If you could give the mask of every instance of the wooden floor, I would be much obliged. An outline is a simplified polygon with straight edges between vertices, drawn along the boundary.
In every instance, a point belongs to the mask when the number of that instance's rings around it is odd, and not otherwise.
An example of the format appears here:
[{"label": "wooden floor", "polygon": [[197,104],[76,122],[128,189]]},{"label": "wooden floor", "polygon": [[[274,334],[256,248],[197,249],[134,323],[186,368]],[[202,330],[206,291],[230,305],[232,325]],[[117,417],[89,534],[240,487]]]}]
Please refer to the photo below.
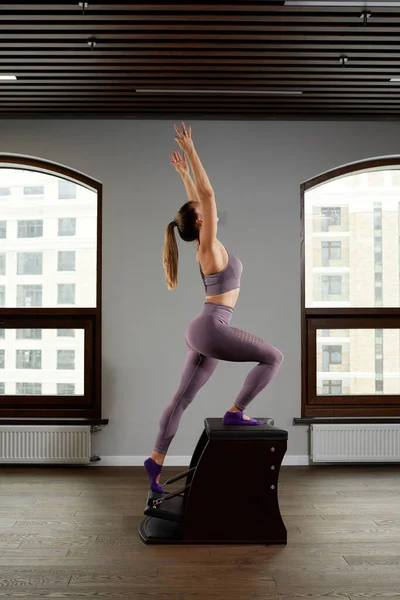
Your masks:
[{"label": "wooden floor", "polygon": [[[353,599],[400,599],[400,466],[353,466],[283,467],[280,475],[279,498],[282,515],[288,531],[288,546],[260,546],[144,545],[138,534],[148,487],[147,478],[142,468],[93,466],[80,468],[52,467],[0,467],[0,598],[137,599],[178,600],[287,600],[319,598],[324,600]],[[223,510],[224,503],[240,493],[240,481],[227,482],[227,499],[216,503],[216,510]],[[164,468],[163,478],[182,472],[182,468]],[[237,515],[255,526],[251,515]]]}]

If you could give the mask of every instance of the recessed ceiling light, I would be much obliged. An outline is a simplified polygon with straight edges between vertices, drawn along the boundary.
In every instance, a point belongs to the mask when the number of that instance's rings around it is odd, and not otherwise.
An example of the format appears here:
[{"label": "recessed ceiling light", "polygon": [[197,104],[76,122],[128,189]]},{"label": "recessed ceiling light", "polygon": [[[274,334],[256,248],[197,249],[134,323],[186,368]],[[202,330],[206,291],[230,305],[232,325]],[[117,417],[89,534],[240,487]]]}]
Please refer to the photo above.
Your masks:
[{"label": "recessed ceiling light", "polygon": [[203,93],[221,94],[221,93],[244,94],[262,94],[297,95],[302,94],[302,91],[276,90],[265,90],[257,91],[237,90],[239,91],[231,90],[197,90],[191,89],[187,90],[167,89],[136,89],[136,92],[149,93]]},{"label": "recessed ceiling light", "polygon": [[0,80],[15,80],[18,78],[14,75],[0,75]]},{"label": "recessed ceiling light", "polygon": [[362,7],[366,8],[371,7],[400,7],[400,1],[395,1],[391,2],[389,1],[385,2],[373,1],[366,1],[336,0],[286,0],[284,5],[295,6],[302,6],[333,7],[333,6],[340,7]]}]

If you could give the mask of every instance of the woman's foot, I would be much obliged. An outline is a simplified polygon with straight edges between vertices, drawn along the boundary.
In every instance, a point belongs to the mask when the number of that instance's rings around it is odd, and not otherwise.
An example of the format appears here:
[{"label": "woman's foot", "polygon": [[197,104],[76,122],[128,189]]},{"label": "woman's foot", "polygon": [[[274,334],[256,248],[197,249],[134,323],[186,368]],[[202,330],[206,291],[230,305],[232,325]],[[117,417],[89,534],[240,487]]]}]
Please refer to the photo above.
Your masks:
[{"label": "woman's foot", "polygon": [[160,476],[162,468],[162,465],[158,464],[150,457],[144,462],[144,467],[145,467],[149,478],[151,491],[157,492],[161,494],[165,492],[164,488],[159,484]]},{"label": "woman's foot", "polygon": [[243,412],[239,410],[234,411],[228,410],[225,414],[223,418],[223,425],[236,425],[247,426],[260,425],[264,425],[265,421],[253,419],[243,414]]}]

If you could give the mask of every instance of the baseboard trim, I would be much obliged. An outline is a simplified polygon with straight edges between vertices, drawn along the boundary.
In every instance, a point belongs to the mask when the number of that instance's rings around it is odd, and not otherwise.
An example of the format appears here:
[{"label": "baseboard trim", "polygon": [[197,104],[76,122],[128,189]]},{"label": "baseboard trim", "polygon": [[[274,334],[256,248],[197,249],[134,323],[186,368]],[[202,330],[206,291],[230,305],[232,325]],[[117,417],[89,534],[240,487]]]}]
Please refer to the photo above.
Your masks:
[{"label": "baseboard trim", "polygon": [[[101,460],[97,462],[91,463],[92,466],[143,466],[143,462],[148,458],[148,455],[144,456],[100,456]],[[310,460],[308,455],[285,455],[281,466],[302,466],[310,464]],[[171,456],[167,455],[164,464],[166,467],[171,466],[179,466],[188,467],[192,456]]]}]

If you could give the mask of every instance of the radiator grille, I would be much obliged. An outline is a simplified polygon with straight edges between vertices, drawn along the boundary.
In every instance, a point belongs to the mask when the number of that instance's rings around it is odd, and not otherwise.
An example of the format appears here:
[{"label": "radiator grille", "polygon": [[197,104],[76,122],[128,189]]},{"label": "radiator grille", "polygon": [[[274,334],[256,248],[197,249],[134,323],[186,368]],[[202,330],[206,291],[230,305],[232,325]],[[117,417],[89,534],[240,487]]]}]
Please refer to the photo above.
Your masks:
[{"label": "radiator grille", "polygon": [[0,463],[52,463],[85,464],[90,463],[90,426],[47,426],[0,426]]},{"label": "radiator grille", "polygon": [[331,424],[316,424],[311,426],[311,462],[400,462],[400,424],[354,424],[350,425]]}]

